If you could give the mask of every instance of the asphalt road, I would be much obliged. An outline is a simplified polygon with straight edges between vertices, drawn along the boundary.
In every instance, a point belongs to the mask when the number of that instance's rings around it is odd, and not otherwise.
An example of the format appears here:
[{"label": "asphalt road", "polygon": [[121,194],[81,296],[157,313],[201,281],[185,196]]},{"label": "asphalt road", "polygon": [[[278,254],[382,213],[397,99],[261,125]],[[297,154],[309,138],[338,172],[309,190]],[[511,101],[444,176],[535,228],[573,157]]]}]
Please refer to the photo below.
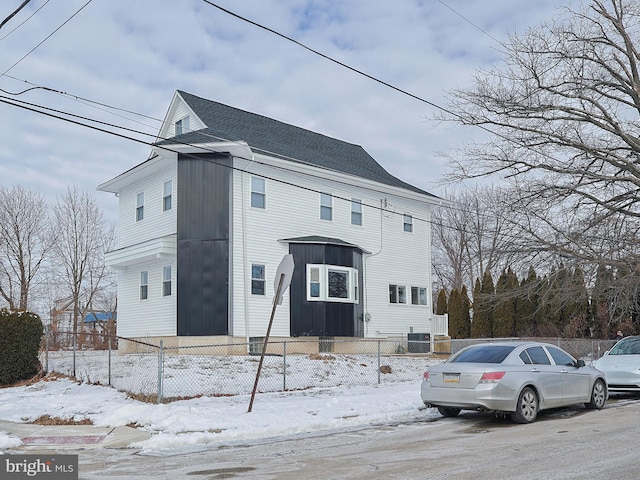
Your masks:
[{"label": "asphalt road", "polygon": [[640,478],[640,462],[637,455],[640,442],[640,400],[622,397],[609,400],[603,411],[588,411],[581,407],[569,408],[540,414],[536,423],[518,426],[509,420],[472,412],[463,413],[457,418],[446,418],[409,424],[374,426],[356,431],[333,432],[317,436],[289,438],[271,441],[267,443],[217,446],[195,453],[154,457],[138,455],[133,450],[87,450],[67,453],[79,453],[80,479],[135,479],[139,478],[212,480],[217,479],[274,479],[283,480],[328,479],[334,480],[351,479],[384,480],[393,479],[492,479],[582,479],[587,478],[624,480]]}]

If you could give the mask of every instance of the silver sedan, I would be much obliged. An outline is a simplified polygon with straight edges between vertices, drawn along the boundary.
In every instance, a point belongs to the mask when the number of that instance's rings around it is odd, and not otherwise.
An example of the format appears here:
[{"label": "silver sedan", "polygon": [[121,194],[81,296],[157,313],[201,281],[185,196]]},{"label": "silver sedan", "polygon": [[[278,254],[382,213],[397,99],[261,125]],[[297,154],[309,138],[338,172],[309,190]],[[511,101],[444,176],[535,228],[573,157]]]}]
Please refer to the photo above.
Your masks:
[{"label": "silver sedan", "polygon": [[615,344],[613,348],[607,352],[599,359],[591,363],[594,367],[603,372],[607,380],[610,392],[640,392],[640,336],[630,336],[624,338]]},{"label": "silver sedan", "polygon": [[442,415],[450,417],[458,415],[461,410],[474,410],[493,411],[499,414],[509,414],[516,423],[529,423],[535,420],[540,410],[584,403],[587,408],[602,409],[608,397],[607,383],[603,373],[579,360],[575,359],[565,351],[553,345],[539,342],[497,342],[470,346],[460,351],[441,364],[429,367],[425,373],[421,387],[421,399],[427,406],[436,407]]}]

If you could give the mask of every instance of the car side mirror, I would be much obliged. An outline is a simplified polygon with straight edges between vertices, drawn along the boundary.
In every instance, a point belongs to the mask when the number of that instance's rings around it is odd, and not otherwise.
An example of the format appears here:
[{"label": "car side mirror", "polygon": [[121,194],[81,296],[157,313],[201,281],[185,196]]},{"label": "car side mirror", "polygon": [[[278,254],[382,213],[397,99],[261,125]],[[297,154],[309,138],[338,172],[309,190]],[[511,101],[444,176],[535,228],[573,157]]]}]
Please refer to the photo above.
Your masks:
[{"label": "car side mirror", "polygon": [[578,360],[577,360],[575,365],[576,365],[577,368],[580,368],[585,366],[585,361],[581,359],[580,359]]}]

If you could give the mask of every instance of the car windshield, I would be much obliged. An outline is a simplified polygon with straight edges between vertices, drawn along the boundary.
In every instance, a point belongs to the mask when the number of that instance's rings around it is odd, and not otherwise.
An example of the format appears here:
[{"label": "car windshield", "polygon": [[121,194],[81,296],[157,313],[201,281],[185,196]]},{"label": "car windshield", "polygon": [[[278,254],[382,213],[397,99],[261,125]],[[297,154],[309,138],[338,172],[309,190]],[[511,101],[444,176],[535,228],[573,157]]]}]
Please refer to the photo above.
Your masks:
[{"label": "car windshield", "polygon": [[624,339],[619,342],[613,347],[609,353],[609,355],[640,355],[640,337],[629,337]]},{"label": "car windshield", "polygon": [[512,352],[515,347],[507,345],[483,345],[481,346],[476,346],[460,352],[449,360],[452,363],[468,362],[471,363],[500,363]]}]

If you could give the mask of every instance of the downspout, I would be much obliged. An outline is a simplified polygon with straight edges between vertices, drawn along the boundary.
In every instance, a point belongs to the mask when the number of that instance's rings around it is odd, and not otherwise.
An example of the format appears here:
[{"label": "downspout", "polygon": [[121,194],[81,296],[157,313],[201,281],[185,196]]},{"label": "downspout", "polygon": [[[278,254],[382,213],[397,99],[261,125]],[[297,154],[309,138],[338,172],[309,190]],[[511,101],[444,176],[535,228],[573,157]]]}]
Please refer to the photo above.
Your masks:
[{"label": "downspout", "polygon": [[248,270],[247,257],[247,245],[246,222],[246,214],[247,202],[245,188],[246,179],[245,176],[246,172],[243,168],[241,175],[242,213],[242,247],[244,290],[243,300],[244,310],[245,336],[247,353],[250,353],[249,326],[249,321],[248,314],[249,310],[248,305],[249,279],[247,274]]},{"label": "downspout", "polygon": [[367,338],[368,329],[368,325],[370,317],[368,310],[368,293],[367,270],[367,260],[372,257],[379,255],[383,249],[383,205],[384,199],[380,199],[380,247],[378,252],[369,255],[364,258],[363,265],[363,272],[364,310],[364,314],[365,318],[363,320],[365,324],[365,338]]}]

